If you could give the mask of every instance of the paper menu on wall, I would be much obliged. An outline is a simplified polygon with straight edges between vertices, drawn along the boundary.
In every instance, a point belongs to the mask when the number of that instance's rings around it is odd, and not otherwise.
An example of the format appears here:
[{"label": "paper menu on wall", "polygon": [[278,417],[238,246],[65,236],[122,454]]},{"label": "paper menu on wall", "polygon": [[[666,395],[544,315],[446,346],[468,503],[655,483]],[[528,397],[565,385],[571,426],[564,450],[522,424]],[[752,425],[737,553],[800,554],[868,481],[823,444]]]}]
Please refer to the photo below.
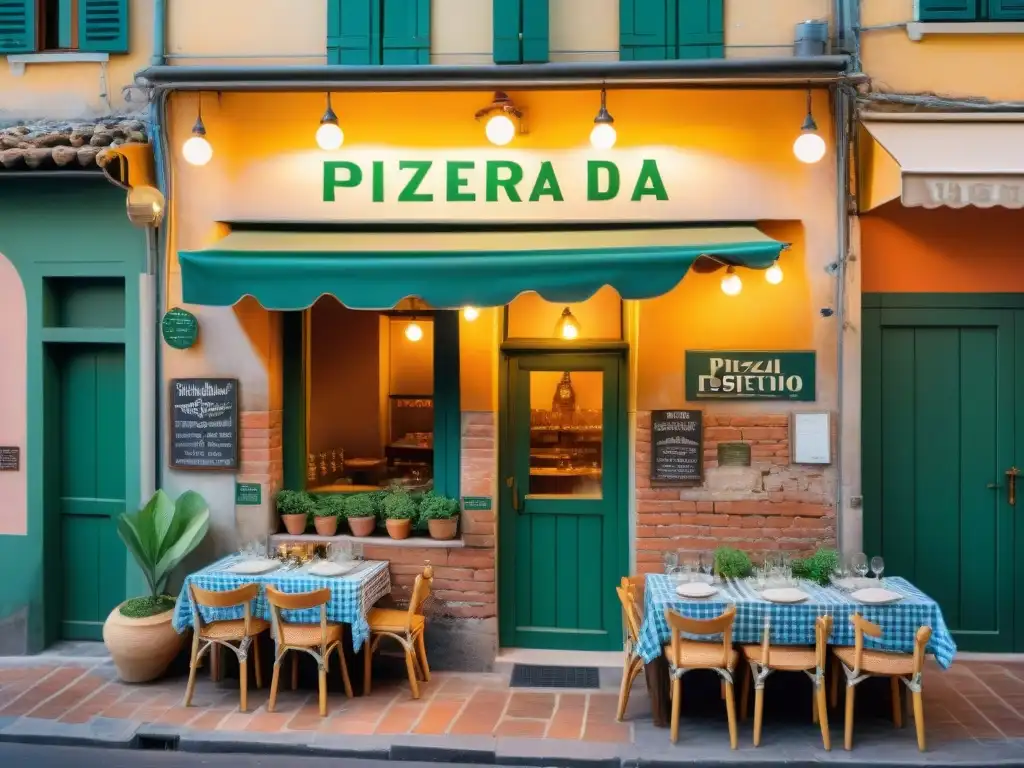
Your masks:
[{"label": "paper menu on wall", "polygon": [[816,413],[797,413],[793,415],[792,430],[791,438],[793,447],[792,462],[798,464],[831,464],[831,443],[830,414],[824,411]]}]

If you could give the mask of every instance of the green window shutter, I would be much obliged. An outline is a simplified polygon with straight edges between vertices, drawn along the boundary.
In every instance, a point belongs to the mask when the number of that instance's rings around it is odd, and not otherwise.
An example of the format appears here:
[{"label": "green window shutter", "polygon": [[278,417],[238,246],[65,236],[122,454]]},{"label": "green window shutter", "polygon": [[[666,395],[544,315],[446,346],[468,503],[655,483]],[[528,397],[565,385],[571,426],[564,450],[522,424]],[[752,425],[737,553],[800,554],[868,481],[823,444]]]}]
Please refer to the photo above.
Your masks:
[{"label": "green window shutter", "polygon": [[459,311],[437,311],[434,317],[434,488],[437,493],[453,498],[460,498],[461,407],[460,390]]},{"label": "green window shutter", "polygon": [[328,0],[327,31],[327,64],[342,65],[368,65],[381,63],[380,30],[380,0]]},{"label": "green window shutter", "polygon": [[995,21],[1024,21],[1024,0],[989,0],[989,6],[988,19]]},{"label": "green window shutter", "polygon": [[678,0],[678,59],[724,58],[724,29],[723,8],[724,0]]},{"label": "green window shutter", "polygon": [[498,64],[513,64],[521,62],[521,42],[520,38],[522,15],[522,0],[493,0],[493,31],[494,35],[493,54],[493,61]]},{"label": "green window shutter", "polygon": [[383,64],[430,64],[430,23],[431,5],[430,0],[384,0],[382,44]]},{"label": "green window shutter", "polygon": [[522,33],[521,62],[526,63],[546,63],[549,59],[549,33],[550,23],[549,0],[522,0]]},{"label": "green window shutter", "polygon": [[[634,60],[638,61],[661,60],[670,58],[670,31],[674,30],[675,0],[620,0],[620,59],[626,61]],[[671,44],[674,50],[674,40]]]},{"label": "green window shutter", "polygon": [[979,0],[917,0],[917,20],[922,21],[973,21],[979,18],[980,4]]},{"label": "green window shutter", "polygon": [[7,54],[30,53],[36,50],[37,27],[36,22],[36,0],[0,0],[0,54]]},{"label": "green window shutter", "polygon": [[129,53],[129,23],[128,0],[78,0],[78,50],[85,52]]}]

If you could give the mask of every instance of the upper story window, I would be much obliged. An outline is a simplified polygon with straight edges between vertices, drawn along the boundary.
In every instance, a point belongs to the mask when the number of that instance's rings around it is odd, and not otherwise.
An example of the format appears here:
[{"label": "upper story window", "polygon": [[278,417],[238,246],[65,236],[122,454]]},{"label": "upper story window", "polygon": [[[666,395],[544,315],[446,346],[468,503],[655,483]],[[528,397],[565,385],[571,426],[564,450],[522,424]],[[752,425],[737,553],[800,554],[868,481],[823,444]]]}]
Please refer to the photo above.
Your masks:
[{"label": "upper story window", "polygon": [[542,63],[549,61],[550,10],[548,0],[493,0],[493,61],[499,64]]},{"label": "upper story window", "polygon": [[128,0],[0,0],[0,54],[73,51],[97,53],[127,53],[129,40],[128,21]]},{"label": "upper story window", "polygon": [[430,0],[327,0],[327,64],[356,65],[395,65],[430,64]]},{"label": "upper story window", "polygon": [[984,21],[994,22],[1009,21],[1024,21],[1024,0],[917,0],[917,20],[923,22],[961,22]]},{"label": "upper story window", "polygon": [[660,60],[722,58],[724,54],[723,0],[620,0],[620,60]]}]

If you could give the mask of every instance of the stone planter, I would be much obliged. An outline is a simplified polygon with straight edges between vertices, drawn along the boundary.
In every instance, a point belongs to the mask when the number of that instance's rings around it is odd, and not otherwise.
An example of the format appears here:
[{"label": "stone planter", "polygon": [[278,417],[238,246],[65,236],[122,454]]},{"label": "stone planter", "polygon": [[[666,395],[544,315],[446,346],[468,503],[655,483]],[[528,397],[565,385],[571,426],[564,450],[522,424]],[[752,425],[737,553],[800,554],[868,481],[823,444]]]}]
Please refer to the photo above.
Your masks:
[{"label": "stone planter", "polygon": [[300,535],[306,532],[307,520],[307,515],[303,513],[301,514],[284,514],[280,516],[288,533],[292,535]]},{"label": "stone planter", "polygon": [[376,518],[371,516],[365,517],[352,517],[348,518],[348,524],[353,536],[360,537],[368,537],[373,535],[376,529]]},{"label": "stone planter", "polygon": [[430,537],[437,540],[450,540],[455,538],[457,532],[458,520],[458,516],[448,519],[430,519],[427,521]]},{"label": "stone planter", "polygon": [[326,517],[314,517],[314,523],[315,529],[318,535],[325,536],[334,536],[337,534],[338,522],[337,516],[333,516]]},{"label": "stone planter", "polygon": [[412,521],[409,519],[386,519],[386,527],[389,534],[393,539],[405,539],[409,537],[411,532],[411,525]]},{"label": "stone planter", "polygon": [[128,618],[119,613],[122,603],[109,614],[103,626],[103,641],[112,658],[120,679],[128,683],[142,683],[154,680],[162,675],[181,649],[185,636],[176,632],[171,625],[174,609],[145,618]]}]

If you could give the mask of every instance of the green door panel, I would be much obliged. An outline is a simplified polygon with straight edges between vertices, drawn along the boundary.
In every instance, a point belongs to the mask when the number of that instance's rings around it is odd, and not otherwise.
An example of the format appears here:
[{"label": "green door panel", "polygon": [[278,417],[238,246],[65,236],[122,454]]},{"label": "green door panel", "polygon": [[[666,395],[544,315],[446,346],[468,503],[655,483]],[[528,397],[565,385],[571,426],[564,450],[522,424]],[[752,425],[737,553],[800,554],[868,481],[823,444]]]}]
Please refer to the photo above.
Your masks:
[{"label": "green door panel", "polygon": [[125,493],[126,485],[125,361],[123,347],[100,345],[65,345],[50,352],[55,357],[57,382],[53,392],[57,403],[48,403],[47,418],[59,420],[53,431],[59,445],[47,447],[60,457],[55,467],[59,485],[58,507],[61,560],[63,565],[61,635],[65,639],[101,640],[102,625],[109,611],[125,598],[126,551],[116,532],[116,517],[126,509]]},{"label": "green door panel", "polygon": [[1012,310],[961,309],[864,309],[863,479],[865,498],[865,550],[884,555],[887,573],[907,577],[939,602],[960,648],[978,651],[1009,651],[1014,646],[1014,508],[1008,504],[1004,473],[1014,462],[1015,314]]},{"label": "green door panel", "polygon": [[[614,588],[625,571],[627,560],[624,445],[625,439],[622,357],[616,354],[556,353],[510,356],[504,363],[507,385],[503,393],[499,576],[499,627],[503,647],[591,650],[611,650],[621,647],[620,612]],[[544,421],[552,408],[553,385],[567,370],[573,377],[581,401],[571,423]],[[594,423],[567,448],[562,433],[580,429],[576,417],[587,409]],[[570,492],[551,482],[563,482],[574,461],[581,478]],[[561,455],[583,457],[570,459],[570,467],[563,466]],[[546,459],[558,466],[543,465]]]}]

